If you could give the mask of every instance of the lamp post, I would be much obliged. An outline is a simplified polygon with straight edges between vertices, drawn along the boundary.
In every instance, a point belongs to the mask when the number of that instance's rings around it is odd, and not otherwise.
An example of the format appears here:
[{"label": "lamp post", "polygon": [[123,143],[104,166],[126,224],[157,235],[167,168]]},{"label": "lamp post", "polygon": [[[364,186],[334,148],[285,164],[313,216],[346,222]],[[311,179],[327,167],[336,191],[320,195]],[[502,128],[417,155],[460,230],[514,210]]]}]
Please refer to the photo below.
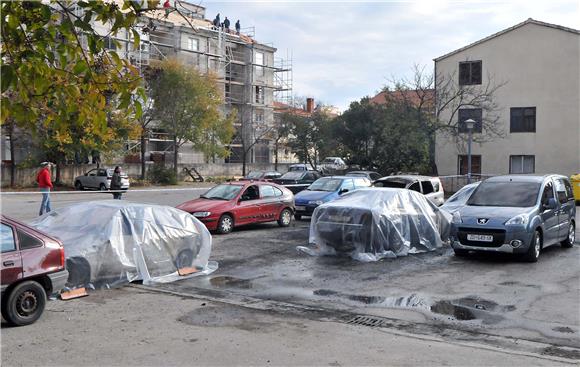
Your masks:
[{"label": "lamp post", "polygon": [[476,122],[472,119],[469,119],[465,120],[465,126],[468,131],[468,168],[467,179],[469,185],[471,183],[472,169],[472,156],[471,152],[472,138],[472,133]]}]

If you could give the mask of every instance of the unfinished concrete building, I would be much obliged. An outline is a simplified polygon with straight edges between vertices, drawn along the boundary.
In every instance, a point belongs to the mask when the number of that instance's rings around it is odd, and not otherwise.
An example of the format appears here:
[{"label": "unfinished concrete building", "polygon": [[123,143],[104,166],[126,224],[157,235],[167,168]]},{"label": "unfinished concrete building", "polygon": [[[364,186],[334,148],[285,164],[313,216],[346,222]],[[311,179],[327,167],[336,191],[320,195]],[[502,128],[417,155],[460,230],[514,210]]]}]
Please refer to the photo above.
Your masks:
[{"label": "unfinished concrete building", "polygon": [[[273,144],[269,133],[274,123],[273,111],[275,99],[286,103],[291,97],[292,81],[292,68],[291,59],[275,57],[276,48],[269,44],[260,43],[254,40],[254,28],[242,28],[239,34],[234,30],[214,26],[211,21],[205,19],[205,7],[182,1],[174,1],[169,8],[147,13],[147,17],[142,19],[139,28],[141,47],[137,50],[133,49],[131,37],[120,33],[115,38],[123,49],[117,49],[113,42],[109,43],[123,57],[127,58],[142,69],[147,67],[152,60],[162,60],[168,58],[176,58],[204,73],[212,72],[218,77],[218,81],[223,92],[224,104],[222,112],[227,114],[236,109],[237,115],[235,137],[229,146],[230,156],[224,162],[241,163],[245,154],[246,163],[269,163],[273,161]],[[146,159],[150,159],[152,153],[171,155],[173,150],[171,136],[159,129],[152,128],[147,140]],[[189,164],[224,161],[209,157],[194,151],[191,145],[180,148],[180,163]],[[140,150],[140,141],[128,143],[128,154],[132,153],[136,155]]]}]

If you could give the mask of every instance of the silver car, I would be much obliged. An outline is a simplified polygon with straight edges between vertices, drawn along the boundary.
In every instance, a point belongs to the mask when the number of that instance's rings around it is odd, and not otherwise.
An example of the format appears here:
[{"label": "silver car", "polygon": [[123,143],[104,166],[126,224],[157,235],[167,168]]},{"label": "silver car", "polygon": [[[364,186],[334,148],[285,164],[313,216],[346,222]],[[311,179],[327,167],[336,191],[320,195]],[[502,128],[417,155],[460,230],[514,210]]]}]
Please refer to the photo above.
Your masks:
[{"label": "silver car", "polygon": [[562,247],[572,247],[575,239],[575,206],[571,183],[565,176],[557,175],[535,176],[508,176],[495,177],[485,180],[477,187],[464,206],[454,212],[451,231],[451,243],[456,255],[463,256],[470,251],[504,252],[522,255],[526,261],[534,262],[538,260],[541,250],[549,246],[561,243]]},{"label": "silver car", "polygon": [[[77,190],[92,189],[97,189],[103,191],[109,190],[111,181],[113,174],[113,169],[106,169],[101,168],[97,169],[94,169],[87,172],[84,175],[76,177],[74,181],[74,185]],[[129,180],[127,174],[121,173],[121,189],[125,190],[129,189],[130,185]]]}]

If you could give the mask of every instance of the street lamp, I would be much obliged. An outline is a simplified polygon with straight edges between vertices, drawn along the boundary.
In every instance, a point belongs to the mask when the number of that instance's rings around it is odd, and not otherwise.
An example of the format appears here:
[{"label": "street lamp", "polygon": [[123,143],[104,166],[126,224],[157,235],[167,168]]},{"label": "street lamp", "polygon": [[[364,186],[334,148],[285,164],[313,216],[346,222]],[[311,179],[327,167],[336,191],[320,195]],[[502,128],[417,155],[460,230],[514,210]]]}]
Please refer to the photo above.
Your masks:
[{"label": "street lamp", "polygon": [[476,122],[472,119],[468,119],[464,121],[466,129],[468,130],[468,170],[467,179],[469,185],[471,183],[472,167],[472,156],[471,152],[472,138],[472,133]]}]

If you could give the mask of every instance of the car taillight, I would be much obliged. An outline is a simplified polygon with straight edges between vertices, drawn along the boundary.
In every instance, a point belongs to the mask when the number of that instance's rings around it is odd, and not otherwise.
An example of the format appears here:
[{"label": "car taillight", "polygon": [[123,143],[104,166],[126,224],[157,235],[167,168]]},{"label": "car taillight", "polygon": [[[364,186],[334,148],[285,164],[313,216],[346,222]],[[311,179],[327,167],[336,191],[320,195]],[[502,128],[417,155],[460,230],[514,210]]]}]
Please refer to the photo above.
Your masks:
[{"label": "car taillight", "polygon": [[64,247],[62,244],[60,247],[60,257],[61,267],[65,268],[65,252]]}]

